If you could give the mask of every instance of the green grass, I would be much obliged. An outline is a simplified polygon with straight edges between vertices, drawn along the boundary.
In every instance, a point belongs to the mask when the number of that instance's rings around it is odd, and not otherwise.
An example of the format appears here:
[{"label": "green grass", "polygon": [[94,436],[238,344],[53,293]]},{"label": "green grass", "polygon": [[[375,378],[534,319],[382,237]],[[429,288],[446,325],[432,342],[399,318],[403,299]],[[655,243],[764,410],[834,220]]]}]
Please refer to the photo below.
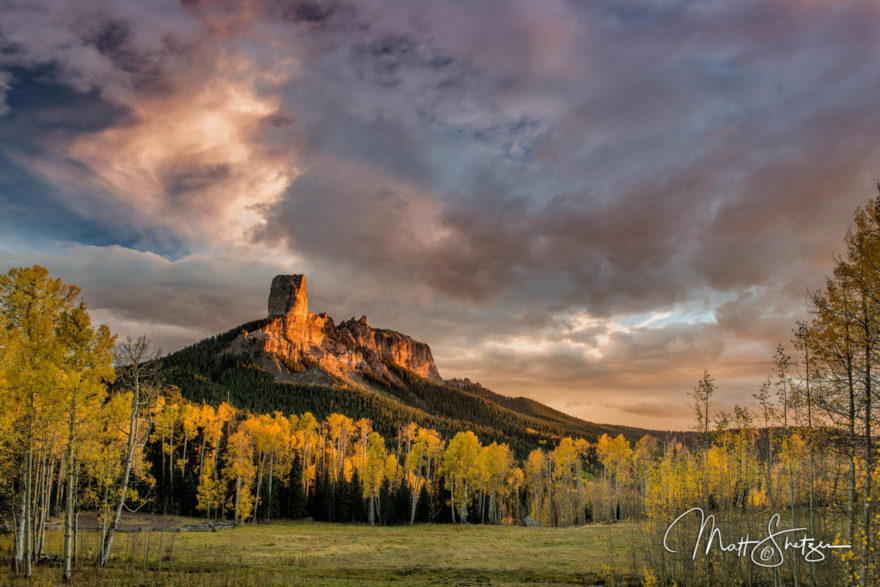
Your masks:
[{"label": "green grass", "polygon": [[[171,533],[164,533],[161,559],[159,555],[159,532],[120,534],[111,568],[99,570],[86,565],[75,573],[76,584],[203,585],[263,585],[286,584],[372,585],[432,585],[601,584],[612,565],[618,584],[637,584],[633,577],[638,567],[633,549],[642,540],[638,524],[593,525],[577,528],[536,528],[474,525],[468,526],[435,525],[380,527],[301,522],[278,522],[266,525],[253,525],[210,533],[174,533],[173,564],[171,558]],[[50,584],[58,578],[58,563],[45,563],[37,569],[35,584]],[[94,552],[96,536],[89,534],[83,538],[83,548]],[[46,551],[57,552],[59,536],[52,531]],[[7,536],[0,540],[4,553],[9,553],[10,541]],[[0,582],[11,579],[7,571],[0,571]],[[151,553],[145,566],[144,559],[148,539]],[[134,560],[128,556],[134,547]]]}]

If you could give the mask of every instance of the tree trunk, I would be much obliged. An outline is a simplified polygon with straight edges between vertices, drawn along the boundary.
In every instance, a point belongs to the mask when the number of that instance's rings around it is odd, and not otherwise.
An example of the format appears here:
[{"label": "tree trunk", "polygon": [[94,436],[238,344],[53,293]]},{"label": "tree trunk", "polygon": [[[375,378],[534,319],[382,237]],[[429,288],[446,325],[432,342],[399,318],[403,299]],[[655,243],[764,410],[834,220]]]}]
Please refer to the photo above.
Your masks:
[{"label": "tree trunk", "polygon": [[[16,528],[15,545],[13,561],[13,567],[16,573],[22,572],[24,569],[25,543],[26,513],[26,501],[27,499],[25,487],[20,486],[19,493],[18,502],[16,506]],[[20,485],[24,485],[26,481],[26,474],[22,474]],[[23,465],[26,463],[26,459],[22,460]],[[22,473],[24,473],[24,466],[22,466]]]},{"label": "tree trunk", "polygon": [[74,401],[69,420],[67,461],[67,481],[65,505],[65,521],[64,532],[62,576],[64,582],[70,582],[72,569],[72,556],[74,525],[75,521],[74,504],[75,472],[74,463],[74,445],[76,404]]},{"label": "tree trunk", "polygon": [[188,461],[187,451],[188,441],[188,436],[185,435],[183,444],[182,449],[181,461],[182,469],[181,479],[185,484],[186,474],[186,468]]},{"label": "tree trunk", "polygon": [[43,496],[41,508],[40,529],[39,535],[40,539],[39,543],[38,556],[43,553],[45,542],[45,530],[51,504],[51,495],[54,478],[55,462],[47,458],[47,473],[43,489]]},{"label": "tree trunk", "polygon": [[[812,406],[810,366],[809,346],[805,342],[805,381],[806,389],[808,428],[809,468],[809,528],[811,537],[815,535],[815,515],[814,482],[815,477],[814,468],[814,445],[812,415]],[[816,581],[814,565],[810,565],[810,574],[812,587],[816,587]]]},{"label": "tree trunk", "polygon": [[[871,350],[870,345],[866,343],[865,350],[864,398],[865,406],[865,441],[864,456],[865,460],[863,514],[863,530],[865,537],[865,545],[864,549],[865,559],[862,564],[861,579],[861,585],[869,585],[869,571],[873,550],[873,538],[871,530],[872,493],[873,455],[871,432],[871,408],[872,400],[871,363]],[[865,337],[869,340],[869,327],[866,320],[865,327]]]},{"label": "tree trunk", "polygon": [[[856,457],[856,418],[855,393],[852,370],[852,365],[848,363],[847,367],[849,399],[849,416],[848,420],[849,434],[849,479],[847,497],[848,543],[854,545],[855,519],[856,515],[855,511]],[[852,576],[852,558],[847,557],[847,582],[849,583]]]},{"label": "tree trunk", "polygon": [[461,506],[460,515],[462,524],[467,524],[467,504],[468,484],[468,480],[469,479],[465,478],[464,483],[461,500]]},{"label": "tree trunk", "polygon": [[171,511],[175,511],[174,504],[174,440],[173,423],[172,425],[172,429],[169,440],[169,444],[170,448],[169,453],[169,499],[171,506]]},{"label": "tree trunk", "polygon": [[[795,514],[794,485],[793,456],[791,450],[791,434],[788,427],[788,391],[785,377],[783,372],[783,402],[784,424],[784,432],[786,440],[788,456],[789,496],[792,528],[796,527]],[[796,558],[794,560],[794,570],[793,574],[795,587],[799,586],[799,579],[798,562]]]},{"label": "tree trunk", "polygon": [[274,452],[273,452],[270,459],[269,474],[268,481],[268,485],[267,504],[265,510],[265,521],[268,523],[270,519],[273,487],[274,459]]},{"label": "tree trunk", "polygon": [[240,494],[242,482],[241,481],[241,477],[237,477],[236,480],[235,496],[234,517],[234,525],[238,527],[240,515]]},{"label": "tree trunk", "polygon": [[135,390],[132,401],[132,413],[130,417],[128,436],[128,442],[120,491],[114,514],[103,540],[99,566],[105,566],[108,562],[113,541],[122,513],[129,483],[137,436],[140,397],[139,392]]},{"label": "tree trunk", "polygon": [[169,494],[166,479],[166,468],[165,461],[166,463],[165,452],[165,437],[163,432],[160,442],[161,464],[160,468],[161,472],[160,487],[162,498],[162,514],[168,514],[168,506]]},{"label": "tree trunk", "polygon": [[455,510],[456,512],[455,483],[455,479],[454,474],[451,478],[451,495],[450,502],[452,519],[452,523],[455,524],[456,522],[456,517]]},{"label": "tree trunk", "polygon": [[420,483],[418,477],[416,477],[416,482],[411,495],[411,512],[410,525],[413,525],[414,523],[417,507],[418,500],[420,495]]},{"label": "tree trunk", "polygon": [[79,537],[80,535],[78,522],[79,512],[78,510],[75,515],[74,522],[74,534],[73,557],[73,566],[77,567],[79,563],[79,547],[80,541]]},{"label": "tree trunk", "polygon": [[29,447],[26,460],[26,471],[27,469],[25,495],[26,493],[25,518],[25,534],[24,539],[25,545],[24,558],[25,576],[29,578],[32,574],[32,555],[33,551],[32,534],[33,530],[31,520],[33,514],[31,501],[32,495],[33,457],[33,452],[32,447]]},{"label": "tree trunk", "polygon": [[260,462],[257,479],[256,494],[254,502],[254,508],[253,521],[256,522],[258,518],[258,513],[260,502],[261,487],[265,461],[265,454],[260,453]]}]

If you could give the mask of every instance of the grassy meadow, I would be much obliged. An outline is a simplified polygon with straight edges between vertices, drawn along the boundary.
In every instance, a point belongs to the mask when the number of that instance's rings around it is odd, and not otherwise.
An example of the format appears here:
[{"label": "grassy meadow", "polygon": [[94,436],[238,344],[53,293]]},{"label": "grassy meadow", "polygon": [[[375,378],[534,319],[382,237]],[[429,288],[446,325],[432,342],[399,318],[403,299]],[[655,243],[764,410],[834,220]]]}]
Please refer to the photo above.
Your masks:
[{"label": "grassy meadow", "polygon": [[[121,534],[109,569],[92,568],[98,533],[81,533],[80,568],[74,575],[74,584],[207,585],[328,584],[332,585],[433,584],[477,584],[508,585],[528,583],[547,584],[637,584],[636,575],[641,575],[634,546],[644,540],[637,523],[597,524],[580,527],[544,528],[486,525],[426,525],[383,527],[307,522],[276,522],[208,532],[135,532]],[[34,584],[52,584],[59,581],[59,563],[46,562],[36,567]],[[49,531],[46,553],[59,552],[60,531]],[[10,553],[11,536],[0,537],[2,552]],[[0,579],[16,584],[6,566]]]}]

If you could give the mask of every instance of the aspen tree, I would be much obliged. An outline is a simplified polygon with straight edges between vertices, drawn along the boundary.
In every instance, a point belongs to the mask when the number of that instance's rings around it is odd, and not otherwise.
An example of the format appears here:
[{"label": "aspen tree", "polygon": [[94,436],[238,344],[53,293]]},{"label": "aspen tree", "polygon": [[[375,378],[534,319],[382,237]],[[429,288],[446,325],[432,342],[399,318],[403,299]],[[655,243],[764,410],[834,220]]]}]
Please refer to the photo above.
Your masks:
[{"label": "aspen tree", "polygon": [[616,506],[611,514],[611,519],[620,519],[621,507],[621,491],[622,479],[626,474],[632,459],[632,450],[628,441],[621,434],[613,439],[604,433],[597,443],[597,453],[605,471],[612,477]]},{"label": "aspen tree", "polygon": [[530,452],[524,465],[524,474],[526,486],[528,490],[529,504],[529,512],[539,523],[546,524],[546,520],[544,514],[544,499],[543,501],[545,463],[546,455],[541,449],[535,449]]},{"label": "aspen tree", "polygon": [[855,217],[855,229],[848,232],[845,239],[847,247],[846,265],[853,274],[852,280],[857,294],[857,302],[855,306],[856,335],[861,357],[859,372],[862,391],[860,401],[863,411],[863,458],[864,464],[861,530],[864,542],[860,584],[868,585],[870,567],[874,559],[873,504],[874,449],[872,421],[875,417],[873,397],[877,392],[874,381],[874,366],[878,359],[877,348],[880,343],[880,195],[864,207],[857,210]]},{"label": "aspen tree", "polygon": [[553,464],[553,473],[555,481],[560,487],[556,494],[561,497],[560,509],[561,513],[560,520],[561,524],[570,524],[575,517],[574,504],[572,497],[572,486],[576,475],[575,468],[577,461],[577,453],[573,439],[569,438],[563,438],[552,453]]},{"label": "aspen tree", "polygon": [[194,440],[198,433],[198,417],[200,410],[198,406],[185,402],[181,407],[181,413],[180,417],[181,423],[181,431],[183,439],[181,453],[181,457],[178,461],[180,466],[182,479],[186,479],[187,471],[187,467],[189,464],[189,458],[188,447],[190,440]]},{"label": "aspen tree", "polygon": [[[794,331],[794,347],[803,353],[804,365],[803,378],[805,406],[807,410],[807,440],[809,455],[808,478],[809,502],[809,529],[811,534],[815,534],[815,499],[814,495],[815,477],[815,458],[813,420],[813,393],[811,385],[812,377],[812,370],[810,348],[810,338],[812,334],[809,325],[802,322],[798,322]],[[814,571],[811,566],[811,577]]]},{"label": "aspen tree", "polygon": [[459,509],[459,518],[461,523],[467,523],[467,507],[470,501],[472,487],[475,479],[477,463],[481,447],[479,440],[472,431],[458,432],[449,442],[443,457],[443,469],[447,485],[451,493],[451,505],[453,512],[453,522],[456,505]]},{"label": "aspen tree", "polygon": [[[857,436],[858,412],[856,381],[856,364],[858,353],[853,324],[855,314],[854,287],[851,280],[851,273],[838,264],[833,273],[834,278],[826,280],[825,290],[813,294],[809,300],[815,316],[811,324],[815,334],[810,339],[815,345],[813,354],[822,364],[829,381],[821,401],[822,409],[834,420],[841,422],[847,432],[848,483],[847,488],[847,542],[853,545],[856,535],[856,514],[858,441]],[[852,556],[847,556],[847,576],[851,578],[854,573]]]},{"label": "aspen tree", "polygon": [[[317,452],[321,448],[318,444],[319,440],[317,433],[318,424],[312,413],[306,412],[299,417],[297,429],[297,433],[298,439],[297,444],[300,450],[300,457],[303,464],[302,486],[305,497],[308,498],[309,494],[309,490],[317,475],[317,468],[313,461]],[[368,443],[369,437],[368,437],[364,453],[366,460],[366,448]]]},{"label": "aspen tree", "polygon": [[578,514],[578,522],[583,525],[586,521],[586,506],[584,496],[585,489],[583,484],[584,472],[584,460],[590,455],[591,443],[584,439],[579,438],[575,440],[575,448],[577,455],[577,492]]},{"label": "aspen tree", "polygon": [[753,396],[759,404],[763,423],[764,439],[764,455],[763,459],[764,489],[771,508],[775,507],[772,474],[773,452],[773,439],[771,423],[775,417],[775,407],[772,399],[770,395],[770,389],[771,383],[769,378],[762,384],[757,392]]},{"label": "aspen tree", "polygon": [[105,566],[109,559],[114,539],[128,495],[132,469],[138,451],[146,442],[151,424],[143,415],[156,396],[157,372],[156,360],[159,352],[152,352],[151,343],[144,335],[136,339],[129,337],[115,348],[114,356],[117,367],[122,369],[117,372],[131,396],[131,408],[128,428],[126,432],[127,448],[123,463],[123,471],[114,513],[103,536],[101,552],[99,561],[101,566]]},{"label": "aspen tree", "polygon": [[792,527],[795,527],[794,471],[791,447],[791,432],[789,428],[789,417],[791,396],[788,384],[789,371],[793,365],[790,356],[785,353],[784,349],[780,343],[777,348],[774,358],[774,364],[778,381],[779,397],[782,409],[783,419],[783,437],[785,452],[788,458],[783,461],[787,465],[789,501]]},{"label": "aspen tree", "polygon": [[[509,472],[513,467],[513,456],[508,445],[494,443],[482,448],[478,458],[477,468],[480,479],[482,493],[488,496],[488,508],[490,522],[501,523],[500,507],[503,502],[504,488]],[[481,505],[481,516],[482,518],[484,509]]]},{"label": "aspen tree", "polygon": [[249,515],[254,504],[251,489],[256,474],[253,461],[254,447],[250,437],[244,430],[238,430],[229,436],[224,461],[223,478],[232,483],[234,490],[226,507],[233,511],[233,521],[236,526],[242,523]]},{"label": "aspen tree", "polygon": [[276,410],[273,414],[273,434],[270,446],[270,459],[267,502],[267,506],[264,510],[266,523],[270,520],[274,483],[276,476],[285,486],[293,461],[292,456],[295,450],[294,441],[295,437],[292,433],[292,429],[295,425],[297,418],[293,414],[289,419]]},{"label": "aspen tree", "polygon": [[704,477],[703,502],[704,509],[708,511],[709,503],[709,448],[711,441],[709,433],[710,418],[709,413],[711,396],[714,394],[715,388],[714,380],[707,370],[692,391],[693,407],[697,416],[697,430],[701,436],[702,442]]},{"label": "aspen tree", "polygon": [[430,477],[431,463],[433,457],[431,439],[431,434],[437,435],[435,431],[419,428],[415,434],[415,438],[409,449],[404,467],[411,493],[410,525],[414,523],[418,500],[422,488],[428,481]]},{"label": "aspen tree", "polygon": [[16,416],[8,443],[19,465],[15,495],[15,529],[13,555],[13,569],[31,576],[34,553],[37,492],[36,477],[40,464],[38,452],[38,444],[42,435],[48,431],[46,418],[59,415],[57,389],[62,351],[56,331],[61,312],[72,309],[80,290],[74,285],[64,284],[61,280],[52,278],[44,267],[35,266],[28,268],[14,268],[4,275],[0,275],[0,312],[4,320],[3,328],[7,342],[4,352],[5,372],[4,403]]},{"label": "aspen tree", "polygon": [[378,433],[372,431],[368,440],[366,458],[364,468],[361,474],[361,479],[364,484],[364,497],[368,499],[369,517],[370,526],[374,524],[379,492],[385,477],[386,470],[385,466],[388,456],[384,440]]},{"label": "aspen tree", "polygon": [[76,472],[79,466],[77,449],[83,434],[90,431],[83,425],[97,419],[106,394],[105,382],[112,382],[115,375],[112,365],[112,351],[115,339],[105,325],[94,330],[84,305],[80,304],[77,308],[62,314],[58,331],[65,352],[63,365],[64,373],[63,388],[67,423],[66,486],[64,534],[62,552],[62,577],[65,582],[71,580],[72,568],[72,552],[75,510]]},{"label": "aspen tree", "polygon": [[330,472],[331,482],[335,485],[339,483],[344,471],[344,464],[350,440],[355,431],[355,424],[351,419],[341,414],[334,413],[327,417],[328,430],[331,443],[331,461],[332,465],[329,470]]}]

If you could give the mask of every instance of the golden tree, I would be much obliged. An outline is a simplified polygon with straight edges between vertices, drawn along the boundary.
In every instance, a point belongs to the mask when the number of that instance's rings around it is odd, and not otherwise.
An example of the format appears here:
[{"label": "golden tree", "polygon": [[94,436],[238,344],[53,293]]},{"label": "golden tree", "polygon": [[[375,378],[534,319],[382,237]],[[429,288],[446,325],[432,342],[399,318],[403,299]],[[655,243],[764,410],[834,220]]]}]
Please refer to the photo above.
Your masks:
[{"label": "golden tree", "polygon": [[248,434],[243,430],[239,430],[229,436],[224,461],[223,478],[232,483],[234,490],[226,507],[233,512],[233,520],[236,525],[240,524],[249,516],[254,503],[251,491],[256,472],[253,462],[254,446]]},{"label": "golden tree", "polygon": [[89,432],[89,428],[83,425],[97,420],[106,395],[105,383],[113,381],[115,374],[112,365],[112,350],[115,340],[106,325],[94,330],[83,303],[71,311],[62,314],[58,330],[59,338],[63,348],[61,389],[63,393],[67,424],[66,486],[67,492],[65,514],[62,575],[65,582],[71,579],[76,477],[78,464],[76,447],[83,441],[83,434]]},{"label": "golden tree", "polygon": [[478,458],[481,450],[480,442],[472,431],[458,432],[449,442],[443,457],[442,469],[446,480],[447,487],[451,493],[450,503],[452,510],[453,522],[455,522],[455,510],[457,504],[459,508],[459,516],[461,523],[467,523],[467,509],[471,496],[471,492],[477,471]]},{"label": "golden tree", "polygon": [[59,423],[63,398],[57,391],[61,385],[63,349],[57,333],[62,314],[73,309],[79,289],[51,277],[44,267],[35,266],[28,268],[14,268],[0,278],[0,314],[3,318],[4,343],[3,362],[4,385],[0,389],[0,403],[13,414],[7,428],[6,452],[15,462],[15,483],[16,521],[13,560],[13,569],[31,576],[37,539],[34,535],[38,486],[35,482],[49,463],[42,458],[41,451],[51,451],[49,440],[51,429]]},{"label": "golden tree", "polygon": [[361,473],[361,479],[364,485],[364,497],[368,499],[369,522],[372,526],[375,521],[375,516],[378,509],[377,504],[380,490],[386,474],[386,463],[388,456],[384,439],[377,432],[372,432],[368,438],[366,457],[363,469]]}]

